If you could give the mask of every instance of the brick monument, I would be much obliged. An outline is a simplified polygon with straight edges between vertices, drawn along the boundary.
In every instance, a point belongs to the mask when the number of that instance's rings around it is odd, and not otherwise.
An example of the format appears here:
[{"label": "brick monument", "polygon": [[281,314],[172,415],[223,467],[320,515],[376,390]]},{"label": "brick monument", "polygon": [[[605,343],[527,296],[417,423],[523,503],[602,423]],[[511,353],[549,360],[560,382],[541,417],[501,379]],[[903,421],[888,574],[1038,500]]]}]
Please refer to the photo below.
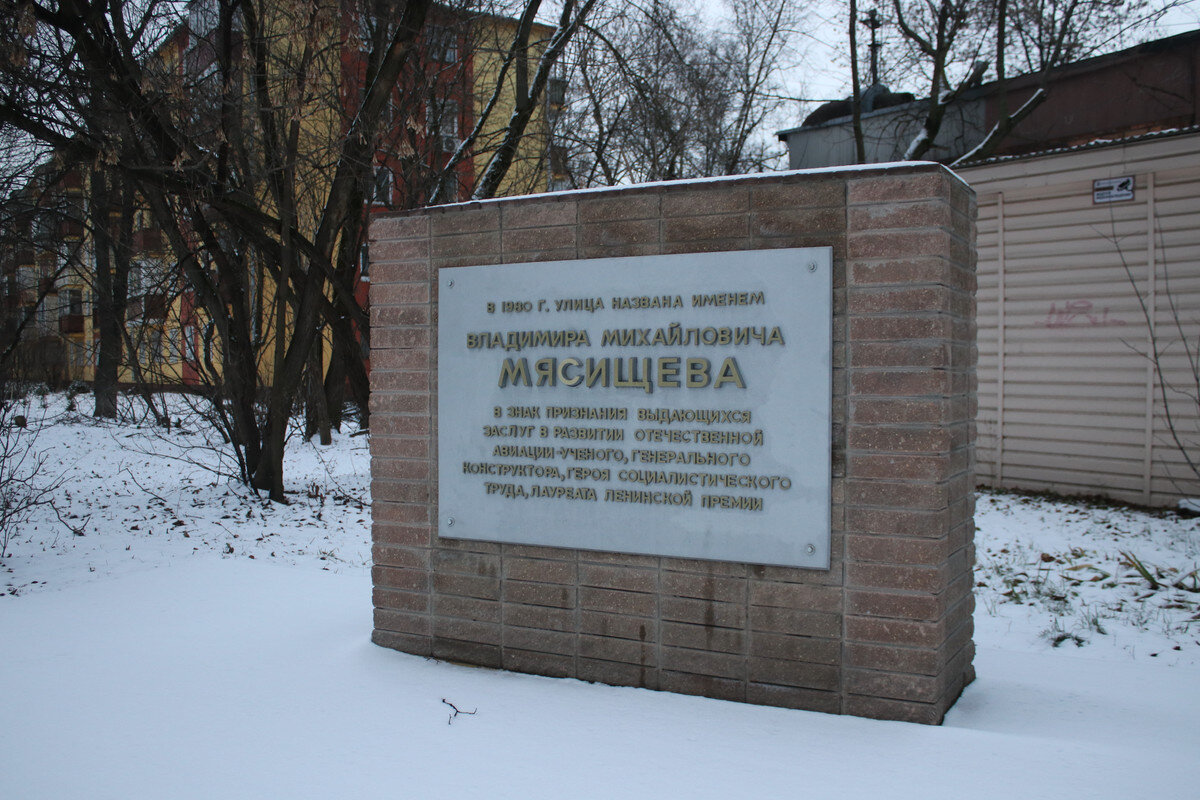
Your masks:
[{"label": "brick monument", "polygon": [[[466,203],[380,217],[371,226],[372,493],[375,643],[435,659],[771,705],[937,724],[972,678],[973,451],[975,435],[974,193],[945,167],[922,163],[679,182]],[[672,279],[686,286],[690,264],[745,264],[719,286],[737,289],[756,261],[796,256],[798,273],[821,271],[806,254],[826,252],[831,290],[638,296],[636,279],[608,292],[572,291],[573,276],[645,275],[648,282],[662,263]],[[821,385],[825,411],[785,413],[786,423],[744,399],[758,388],[764,403],[788,403],[755,359],[789,355],[820,361],[795,388]],[[447,293],[509,274],[504,265],[551,300],[528,300],[529,314],[505,317],[498,301],[453,306]],[[756,433],[799,469],[820,465],[820,498],[801,500],[803,481],[783,468],[768,476],[773,455],[753,442],[731,452],[721,444],[752,436],[738,422],[768,420]],[[811,346],[772,314],[786,316],[793,299],[827,309],[833,329]],[[492,323],[498,332],[439,341],[439,296],[458,318],[463,307]],[[629,327],[588,330],[580,305],[594,295],[606,314],[628,313]],[[682,402],[691,427],[635,422]],[[814,424],[827,447],[801,453],[787,442],[795,429],[811,435]],[[598,408],[584,400],[566,406],[539,392],[563,391],[572,399],[607,395]],[[581,449],[563,438],[607,434],[611,441]],[[631,461],[690,461],[694,465],[632,469]],[[668,435],[676,442],[719,442],[701,447],[645,444]],[[462,457],[460,448],[486,445],[488,457]],[[648,305],[684,305],[654,318]],[[747,553],[741,560],[716,560],[707,554]],[[523,397],[515,406],[481,398]]]}]

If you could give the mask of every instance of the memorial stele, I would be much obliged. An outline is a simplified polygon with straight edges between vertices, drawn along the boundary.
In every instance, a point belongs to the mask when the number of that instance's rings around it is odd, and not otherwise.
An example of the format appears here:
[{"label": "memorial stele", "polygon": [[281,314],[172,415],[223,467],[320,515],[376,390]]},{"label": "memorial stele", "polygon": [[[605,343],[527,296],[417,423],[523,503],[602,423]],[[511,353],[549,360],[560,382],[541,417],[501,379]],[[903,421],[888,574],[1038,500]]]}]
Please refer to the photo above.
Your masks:
[{"label": "memorial stele", "polygon": [[438,274],[438,535],[449,538],[824,569],[830,565],[832,250],[817,247],[609,258],[597,261],[556,261],[439,269]]}]

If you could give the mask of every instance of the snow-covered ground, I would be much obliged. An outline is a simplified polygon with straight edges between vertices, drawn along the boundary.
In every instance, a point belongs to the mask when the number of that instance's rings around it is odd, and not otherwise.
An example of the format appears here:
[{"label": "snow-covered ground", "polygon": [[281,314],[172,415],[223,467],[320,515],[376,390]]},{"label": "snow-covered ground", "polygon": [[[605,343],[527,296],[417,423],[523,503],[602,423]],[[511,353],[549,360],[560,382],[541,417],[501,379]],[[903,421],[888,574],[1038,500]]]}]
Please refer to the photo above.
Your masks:
[{"label": "snow-covered ground", "polygon": [[794,795],[864,797],[1200,797],[1200,618],[1195,571],[1200,564],[1200,519],[1000,493],[980,495],[977,513],[977,678],[939,728],[792,711],[447,665],[371,645],[367,437],[341,434],[329,449],[296,442],[288,459],[288,484],[297,488],[288,507],[265,503],[210,469],[219,463],[187,424],[169,433],[69,413],[59,395],[27,411],[50,477],[63,476],[57,511],[44,507],[16,533],[0,563],[0,798],[522,797],[690,798]]},{"label": "snow-covered ground", "polygon": [[976,512],[976,641],[1010,650],[1042,652],[1051,647],[1088,658],[1200,667],[1200,518],[1181,518],[1173,512],[1153,513],[1108,505],[980,491]]},{"label": "snow-covered ground", "polygon": [[91,397],[85,394],[77,399],[77,411],[67,411],[67,397],[54,394],[45,400],[32,397],[23,408],[36,449],[47,456],[42,480],[64,478],[54,510],[43,507],[8,546],[11,555],[0,568],[0,594],[21,595],[48,588],[61,589],[101,578],[114,577],[145,569],[180,565],[213,555],[229,559],[267,560],[294,565],[316,565],[325,570],[362,570],[370,560],[369,457],[367,436],[354,436],[354,427],[345,428],[330,448],[294,439],[289,445],[286,473],[289,506],[262,500],[231,476],[235,466],[221,448],[210,443],[185,402],[176,400],[172,417],[183,423],[166,432],[144,419],[136,404],[123,398],[123,422],[100,421],[90,417]]}]

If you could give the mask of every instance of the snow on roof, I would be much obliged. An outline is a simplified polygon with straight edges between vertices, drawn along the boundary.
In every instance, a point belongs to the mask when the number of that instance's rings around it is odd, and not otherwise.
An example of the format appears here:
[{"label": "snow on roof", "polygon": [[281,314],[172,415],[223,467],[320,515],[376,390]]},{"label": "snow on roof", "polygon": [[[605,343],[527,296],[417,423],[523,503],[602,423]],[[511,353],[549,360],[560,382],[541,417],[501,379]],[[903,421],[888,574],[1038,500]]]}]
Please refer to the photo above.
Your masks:
[{"label": "snow on roof", "polygon": [[998,155],[959,164],[956,168],[979,166],[1060,154],[1077,152],[1111,146],[1135,143],[1189,134],[1200,133],[1200,124],[1186,127],[1166,129],[1123,137],[1099,137],[1083,143],[1025,153]]}]

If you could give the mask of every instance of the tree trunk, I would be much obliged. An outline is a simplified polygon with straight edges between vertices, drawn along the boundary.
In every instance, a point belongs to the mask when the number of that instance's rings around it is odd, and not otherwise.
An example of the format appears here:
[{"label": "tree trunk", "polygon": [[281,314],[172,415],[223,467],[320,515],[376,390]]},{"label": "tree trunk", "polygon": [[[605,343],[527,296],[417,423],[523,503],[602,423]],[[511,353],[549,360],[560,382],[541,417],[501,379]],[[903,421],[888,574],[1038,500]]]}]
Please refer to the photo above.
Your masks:
[{"label": "tree trunk", "polygon": [[346,375],[342,360],[339,358],[337,348],[331,343],[331,360],[326,372],[322,388],[324,395],[324,403],[328,416],[331,429],[341,432],[344,418]]},{"label": "tree trunk", "polygon": [[347,390],[349,390],[349,399],[357,408],[361,427],[367,427],[369,392],[369,378],[364,360],[369,350],[369,328],[359,327],[345,315],[337,315],[328,321],[331,351],[330,365],[325,378],[326,407],[332,421],[342,421],[342,409],[347,400]]},{"label": "tree trunk", "polygon": [[94,225],[94,287],[95,317],[99,335],[98,351],[93,383],[94,417],[116,419],[117,412],[119,368],[122,354],[124,315],[124,296],[119,301],[115,291],[116,278],[114,269],[112,225],[112,201],[106,174],[98,169],[91,175],[91,202]]},{"label": "tree trunk", "polygon": [[855,144],[856,163],[861,164],[866,163],[865,144],[861,116],[861,85],[858,59],[857,26],[859,22],[857,16],[857,0],[850,0],[849,9],[849,30],[850,58],[852,81],[852,126]]},{"label": "tree trunk", "polygon": [[290,407],[290,403],[270,402],[267,411],[267,423],[261,455],[253,475],[251,484],[254,489],[267,491],[271,500],[286,504],[283,481],[283,462]]},{"label": "tree trunk", "polygon": [[369,401],[370,391],[369,376],[364,363],[363,354],[369,352],[370,330],[364,330],[360,332],[361,343],[352,335],[343,338],[344,351],[343,361],[347,365],[346,382],[350,395],[350,399],[358,409],[360,431],[369,429]]},{"label": "tree trunk", "polygon": [[488,163],[472,195],[475,200],[494,197],[510,168],[526,128],[541,98],[554,66],[562,52],[584,21],[597,0],[584,0],[576,11],[574,0],[569,0],[563,4],[558,26],[542,54],[532,80],[528,76],[527,48],[529,31],[524,26],[518,31],[514,48],[518,55],[514,80],[514,109],[504,129],[500,142]]},{"label": "tree trunk", "polygon": [[305,441],[310,440],[314,434],[319,434],[320,445],[327,446],[332,444],[330,415],[326,401],[325,388],[323,378],[323,339],[319,337],[311,349],[306,373],[305,432]]}]

